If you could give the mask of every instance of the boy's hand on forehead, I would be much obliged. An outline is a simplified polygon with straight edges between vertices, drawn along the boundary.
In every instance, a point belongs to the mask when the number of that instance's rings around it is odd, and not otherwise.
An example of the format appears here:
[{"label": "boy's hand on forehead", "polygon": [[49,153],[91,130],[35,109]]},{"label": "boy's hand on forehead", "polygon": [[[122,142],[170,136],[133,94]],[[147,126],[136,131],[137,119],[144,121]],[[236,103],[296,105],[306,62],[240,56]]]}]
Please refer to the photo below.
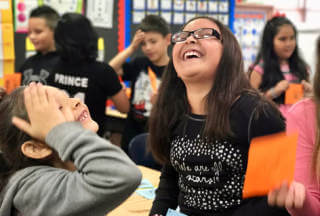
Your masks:
[{"label": "boy's hand on forehead", "polygon": [[13,117],[12,121],[15,126],[24,131],[34,138],[41,141],[45,141],[45,138],[51,129],[60,124],[67,121],[73,121],[74,117],[71,109],[67,107],[63,109],[63,111],[59,109],[60,107],[51,91],[47,91],[49,90],[41,84],[31,83],[24,91],[24,98],[26,110],[30,121],[30,123],[24,120],[17,117]]},{"label": "boy's hand on forehead", "polygon": [[144,32],[140,29],[138,29],[135,34],[133,39],[131,45],[134,49],[137,49],[142,41],[144,40],[145,36],[145,32]]}]

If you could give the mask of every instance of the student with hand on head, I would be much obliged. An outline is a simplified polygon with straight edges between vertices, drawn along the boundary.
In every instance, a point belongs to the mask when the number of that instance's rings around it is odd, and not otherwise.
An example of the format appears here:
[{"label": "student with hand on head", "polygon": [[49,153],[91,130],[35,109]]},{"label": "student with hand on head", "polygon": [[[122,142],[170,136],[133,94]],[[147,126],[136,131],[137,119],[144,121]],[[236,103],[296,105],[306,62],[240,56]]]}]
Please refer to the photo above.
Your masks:
[{"label": "student with hand on head", "polygon": [[317,41],[317,59],[316,72],[314,78],[313,85],[314,93],[313,97],[305,99],[297,103],[289,110],[287,118],[287,129],[289,132],[294,131],[298,131],[299,133],[297,149],[294,181],[289,186],[287,182],[269,193],[268,200],[271,205],[285,206],[292,216],[301,216],[308,215],[313,216],[320,215],[320,142],[319,138],[320,118],[320,89],[319,85],[320,79],[320,36]]},{"label": "student with hand on head", "polygon": [[98,53],[97,46],[98,36],[88,18],[80,14],[74,13],[65,13],[61,18],[56,28],[55,35],[55,39],[58,53],[60,57],[48,79],[48,85],[54,86],[67,92],[70,96],[80,98],[88,106],[93,118],[100,126],[98,133],[102,137],[105,131],[106,115],[105,111],[106,107],[106,100],[110,98],[113,102],[115,106],[119,111],[124,113],[128,112],[130,107],[129,100],[114,70],[107,64],[96,60]]},{"label": "student with hand on head", "polygon": [[[113,67],[118,74],[122,76],[123,80],[131,82],[131,96],[130,100],[131,104],[130,111],[127,117],[124,130],[122,137],[122,141],[121,145],[124,150],[128,152],[128,145],[131,139],[137,135],[142,133],[147,132],[147,123],[152,106],[157,96],[157,90],[160,84],[163,71],[169,62],[169,58],[167,49],[170,44],[170,32],[169,27],[165,20],[161,17],[156,15],[147,15],[141,22],[129,47],[115,56],[109,63],[111,67]],[[141,49],[144,55],[143,57],[138,57],[129,62],[125,62],[141,45]]]},{"label": "student with hand on head", "polygon": [[40,82],[47,85],[47,80],[51,72],[53,67],[58,59],[58,55],[55,51],[54,31],[56,27],[57,23],[59,19],[59,14],[52,8],[48,6],[44,5],[36,8],[31,11],[28,22],[28,36],[31,42],[35,46],[36,54],[28,58],[22,65],[19,70],[22,74],[22,84],[25,85],[29,84],[31,82]]},{"label": "student with hand on head", "polygon": [[98,128],[97,123],[91,119],[88,107],[78,99],[69,97],[61,90],[40,84],[31,83],[29,87],[21,87],[15,90],[11,94],[4,97],[0,104],[0,147],[6,168],[0,174],[0,216],[16,215],[49,216],[57,215],[61,216],[82,215],[104,215],[122,203],[136,188],[139,184],[141,179],[141,173],[135,165],[119,147],[96,135]]},{"label": "student with hand on head", "polygon": [[250,81],[253,87],[260,90],[267,98],[271,99],[279,105],[280,110],[285,117],[290,105],[285,105],[285,92],[289,87],[290,83],[302,83],[306,96],[312,91],[312,87],[309,81],[309,68],[307,65],[299,55],[297,41],[297,30],[291,21],[285,17],[281,16],[276,16],[267,22],[264,28],[262,38],[260,49],[256,60],[249,70],[249,75]]},{"label": "student with hand on head", "polygon": [[178,205],[182,213],[194,216],[225,215],[240,216],[289,215],[284,209],[269,207],[266,196],[247,199],[242,199],[242,192],[247,163],[249,146],[252,138],[284,131],[285,125],[282,116],[277,108],[252,88],[244,71],[241,49],[232,32],[220,22],[210,17],[195,17],[186,23],[179,32],[173,34],[172,39],[173,47],[172,58],[163,76],[156,103],[153,107],[149,123],[150,131],[149,142],[150,148],[155,158],[163,164],[159,185],[150,215],[165,215],[169,208],[176,209]]}]

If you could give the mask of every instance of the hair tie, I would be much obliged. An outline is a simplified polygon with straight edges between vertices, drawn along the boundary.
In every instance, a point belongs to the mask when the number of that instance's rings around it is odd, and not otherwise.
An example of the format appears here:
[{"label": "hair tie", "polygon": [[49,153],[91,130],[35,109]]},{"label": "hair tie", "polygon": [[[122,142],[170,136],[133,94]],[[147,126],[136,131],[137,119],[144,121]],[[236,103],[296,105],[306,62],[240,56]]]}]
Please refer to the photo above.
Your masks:
[{"label": "hair tie", "polygon": [[286,17],[286,14],[285,13],[281,13],[278,11],[276,11],[272,17],[272,18],[281,17]]}]

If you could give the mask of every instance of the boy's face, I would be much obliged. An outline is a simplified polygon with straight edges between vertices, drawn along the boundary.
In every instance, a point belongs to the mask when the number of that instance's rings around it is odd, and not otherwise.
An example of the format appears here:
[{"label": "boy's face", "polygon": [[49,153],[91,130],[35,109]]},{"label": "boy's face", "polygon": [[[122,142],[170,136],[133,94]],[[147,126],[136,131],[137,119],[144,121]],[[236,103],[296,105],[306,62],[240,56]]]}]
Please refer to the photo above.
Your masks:
[{"label": "boy's face", "polygon": [[46,22],[47,21],[43,18],[33,17],[29,19],[28,28],[28,36],[30,40],[33,44],[35,48],[35,50],[44,54],[55,50],[54,36],[54,32],[49,27]]},{"label": "boy's face", "polygon": [[145,56],[147,56],[150,61],[156,65],[158,65],[162,63],[164,59],[166,59],[168,55],[167,54],[167,48],[170,43],[170,35],[164,36],[161,34],[157,32],[145,32],[145,37],[144,41],[141,42],[141,48]]},{"label": "boy's face", "polygon": [[76,98],[70,98],[65,92],[54,87],[48,86],[46,86],[47,90],[52,92],[52,95],[55,95],[56,102],[58,103],[59,107],[59,109],[63,111],[63,110],[67,108],[67,107],[70,108],[74,115],[74,120],[80,122],[84,128],[90,130],[94,132],[97,132],[99,128],[98,124],[92,119],[91,118],[90,113],[88,108],[80,99]]}]

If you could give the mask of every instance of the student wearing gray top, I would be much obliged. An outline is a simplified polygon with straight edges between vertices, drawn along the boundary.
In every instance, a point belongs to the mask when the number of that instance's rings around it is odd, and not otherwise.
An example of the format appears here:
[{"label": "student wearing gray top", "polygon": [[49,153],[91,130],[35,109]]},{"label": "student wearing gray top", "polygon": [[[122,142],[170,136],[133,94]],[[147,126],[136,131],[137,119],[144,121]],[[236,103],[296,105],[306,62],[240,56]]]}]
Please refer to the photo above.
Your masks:
[{"label": "student wearing gray top", "polygon": [[105,215],[125,200],[137,187],[141,180],[141,174],[139,170],[120,148],[101,138],[95,133],[98,129],[98,125],[91,118],[87,107],[77,99],[68,97],[65,93],[55,88],[33,83],[29,86],[20,88],[9,95],[4,96],[0,104],[0,148],[2,156],[6,163],[5,168],[0,174],[0,216],[21,215],[44,216],[57,215],[61,216],[82,215]]}]

